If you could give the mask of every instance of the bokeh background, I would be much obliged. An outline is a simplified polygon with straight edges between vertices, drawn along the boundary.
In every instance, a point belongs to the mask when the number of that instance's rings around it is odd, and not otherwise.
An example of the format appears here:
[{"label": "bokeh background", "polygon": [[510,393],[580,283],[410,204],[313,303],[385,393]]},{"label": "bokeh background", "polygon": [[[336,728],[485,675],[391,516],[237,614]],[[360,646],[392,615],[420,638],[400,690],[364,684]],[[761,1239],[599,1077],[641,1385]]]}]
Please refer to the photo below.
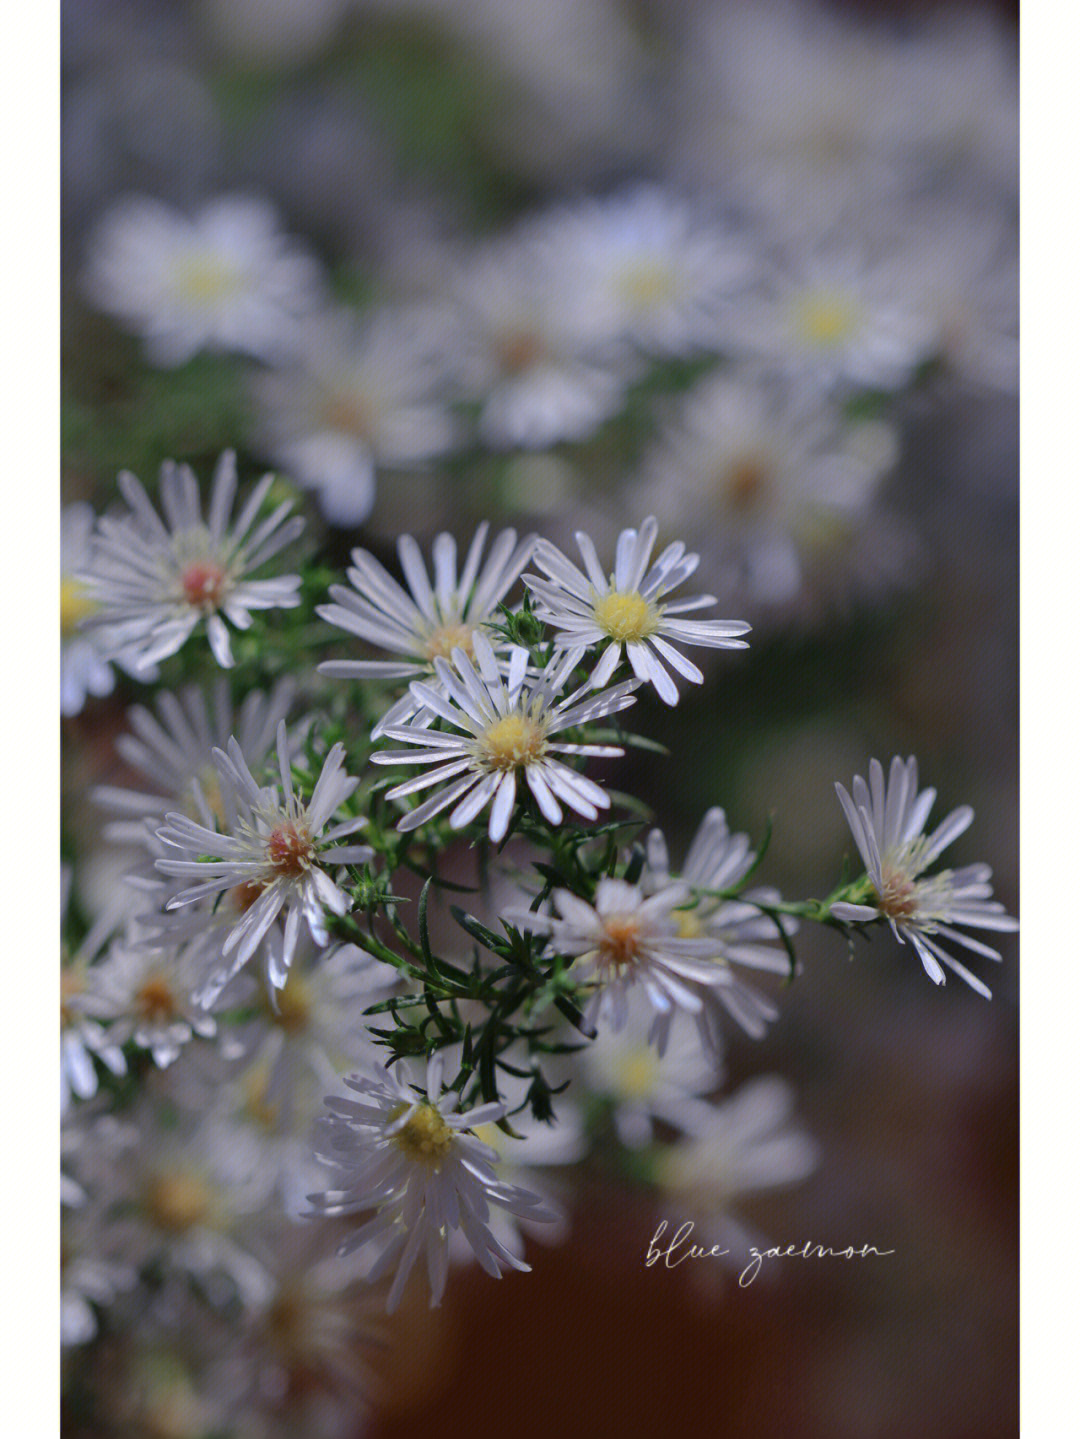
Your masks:
[{"label": "bokeh background", "polygon": [[[626,759],[614,782],[648,802],[680,855],[708,804],[723,804],[734,829],[774,833],[763,877],[793,898],[826,892],[851,845],[833,789],[878,757],[915,754],[944,811],[970,802],[977,818],[948,859],[992,864],[997,897],[1017,913],[1017,426],[1015,380],[1015,18],[1010,5],[742,5],[701,0],[200,0],[71,0],[63,7],[63,499],[106,507],[121,467],[148,479],[172,456],[206,474],[222,447],[236,446],[249,473],[281,462],[260,383],[277,363],[214,352],[168,368],[151,362],[137,327],[95,300],[86,278],[103,219],[121,196],[147,194],[189,213],[223,192],[263,196],[321,264],[332,303],[363,318],[401,304],[447,304],[485,244],[519,245],[527,225],[646,182],[690,202],[767,269],[764,290],[849,241],[874,256],[895,308],[925,318],[931,294],[955,299],[967,329],[938,328],[901,374],[827,390],[844,423],[886,426],[891,456],[823,542],[797,532],[798,580],[771,588],[727,534],[750,535],[731,493],[706,505],[698,459],[682,474],[660,446],[696,385],[747,363],[791,371],[790,357],[763,343],[736,294],[708,340],[611,364],[620,398],[582,434],[483,431],[479,381],[445,391],[464,438],[411,464],[377,458],[370,506],[346,525],[325,512],[332,484],[295,474],[331,565],[361,542],[392,563],[392,539],[405,528],[426,543],[442,527],[466,540],[481,517],[540,530],[562,544],[581,526],[605,549],[650,509],[703,553],[702,582],[756,627],[749,651],[718,663],[673,712],[645,697],[634,718],[673,755]],[[885,936],[850,957],[835,934],[801,934],[801,972],[764,1041],[730,1034],[728,1087],[762,1073],[781,1073],[797,1090],[799,1118],[823,1147],[820,1169],[796,1188],[753,1201],[754,1225],[780,1243],[873,1244],[896,1253],[863,1263],[786,1261],[773,1285],[643,1266],[658,1203],[601,1144],[572,1174],[567,1242],[532,1248],[533,1274],[494,1284],[473,1269],[454,1274],[441,1310],[412,1292],[375,1361],[380,1399],[356,1433],[533,1436],[582,1427],[602,1432],[990,1439],[1017,1430],[1017,947],[1007,936],[989,1004],[954,979],[940,990]],[[86,793],[116,773],[113,740],[139,687],[125,677],[64,722],[66,843],[107,868]],[[182,1417],[152,1433],[202,1433]],[[66,1415],[70,1433],[86,1433],[78,1405]],[[558,254],[564,231],[552,223],[545,243]]]}]

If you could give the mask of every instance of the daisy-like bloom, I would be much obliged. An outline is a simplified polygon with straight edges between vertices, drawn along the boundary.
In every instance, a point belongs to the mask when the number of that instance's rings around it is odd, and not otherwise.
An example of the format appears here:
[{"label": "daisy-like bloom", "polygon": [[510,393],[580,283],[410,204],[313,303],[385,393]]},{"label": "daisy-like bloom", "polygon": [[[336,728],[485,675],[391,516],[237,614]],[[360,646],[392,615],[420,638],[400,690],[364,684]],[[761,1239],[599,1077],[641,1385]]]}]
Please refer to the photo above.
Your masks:
[{"label": "daisy-like bloom", "polygon": [[552,1217],[537,1197],[526,1190],[499,1182],[493,1168],[499,1156],[468,1131],[504,1116],[504,1103],[488,1103],[463,1113],[457,1111],[459,1095],[442,1091],[443,1056],[430,1058],[422,1095],[410,1086],[399,1064],[391,1073],[375,1067],[370,1077],[354,1073],[343,1082],[362,1099],[328,1097],[319,1158],[343,1172],[341,1187],[310,1196],[315,1213],[333,1217],[375,1209],[374,1217],[351,1233],[338,1252],[345,1253],[374,1240],[382,1251],[367,1276],[372,1281],[395,1269],[387,1301],[388,1312],[397,1307],[409,1275],[421,1252],[425,1254],[433,1308],[442,1300],[448,1270],[450,1233],[462,1230],[479,1264],[494,1277],[501,1277],[503,1265],[527,1272],[529,1267],[495,1238],[489,1225],[489,1206],[506,1209],[519,1218],[541,1221]]},{"label": "daisy-like bloom", "polygon": [[[288,676],[278,681],[269,692],[250,690],[237,710],[233,710],[227,677],[219,676],[209,694],[194,683],[177,692],[161,691],[155,698],[154,713],[142,705],[130,707],[125,718],[129,731],[116,739],[116,749],[123,762],[154,787],[152,792],[117,786],[99,786],[92,791],[92,800],[106,810],[125,817],[106,824],[102,834],[114,842],[148,846],[153,837],[145,821],[163,822],[167,812],[184,807],[196,818],[191,782],[197,779],[211,810],[220,814],[217,773],[212,760],[212,749],[224,747],[234,735],[250,767],[259,768],[274,746],[279,722],[286,717],[296,693],[296,683]],[[303,737],[303,726],[290,733],[290,748],[298,753]]]},{"label": "daisy-like bloom", "polygon": [[979,993],[990,999],[990,989],[942,946],[945,939],[985,958],[1001,961],[1001,954],[953,926],[1008,932],[1018,929],[1018,921],[1005,913],[1003,905],[991,899],[991,867],[981,863],[928,875],[924,874],[945,848],[969,827],[975,814],[967,805],[953,810],[928,836],[923,832],[937,793],[932,787],[919,792],[916,759],[892,759],[887,782],[881,763],[875,759],[870,762],[869,783],[856,775],[851,794],[838,782],[836,790],[866,870],[872,891],[872,904],[838,902],[831,907],[833,916],[854,923],[886,918],[898,942],[910,942],[931,979],[939,985],[946,981],[943,965],[949,967]]},{"label": "daisy-like bloom", "polygon": [[656,1015],[642,992],[629,995],[627,1024],[620,1032],[604,1028],[575,1058],[581,1063],[583,1082],[591,1093],[606,1097],[612,1104],[614,1122],[620,1141],[629,1148],[639,1148],[653,1142],[655,1118],[688,1134],[698,1131],[712,1112],[702,1097],[717,1088],[722,1076],[718,1049],[702,1046],[696,1027],[676,1016],[673,1033],[662,1056],[647,1038]]},{"label": "daisy-like bloom", "polygon": [[569,268],[589,276],[589,294],[613,340],[625,338],[645,352],[679,356],[713,344],[725,301],[747,282],[752,267],[747,249],[722,228],[703,217],[688,201],[657,186],[643,186],[600,200],[593,198],[549,215],[545,226],[552,245],[558,244]]},{"label": "daisy-like bloom", "polygon": [[280,785],[258,786],[235,739],[229,740],[228,751],[214,750],[224,818],[221,831],[213,825],[214,817],[205,806],[201,825],[183,814],[170,813],[157,837],[167,846],[180,851],[184,858],[159,858],[156,866],[164,874],[195,882],[168,900],[167,911],[231,890],[241,890],[248,906],[223,941],[221,953],[226,962],[201,991],[200,1002],[207,1006],[225,984],[250,960],[279,915],[284,914],[284,937],[278,963],[268,969],[271,986],[282,988],[295,952],[303,919],[318,946],[329,943],[323,908],[341,916],[349,907],[349,896],[332,880],[326,866],[363,863],[374,855],[370,847],[339,843],[367,823],[364,817],[345,819],[326,827],[360,782],[343,773],[344,744],[337,744],[329,751],[309,801],[294,792],[287,730],[283,720],[278,726],[277,751]]},{"label": "daisy-like bloom", "polygon": [[[437,534],[432,547],[433,586],[416,541],[407,534],[398,539],[398,552],[409,593],[394,580],[374,556],[362,549],[353,549],[348,578],[353,588],[335,584],[329,591],[334,603],[315,608],[322,619],[391,654],[394,659],[329,661],[319,666],[319,672],[338,678],[414,679],[435,677],[434,659],[448,658],[456,647],[471,656],[475,634],[495,619],[497,607],[521,574],[532,553],[535,538],[529,535],[519,543],[514,529],[500,531],[486,559],[481,563],[489,527],[486,521],[479,525],[458,575],[456,543],[450,533]],[[404,723],[416,716],[420,707],[409,693],[376,724],[371,737],[378,738],[390,726]],[[501,640],[491,633],[493,648]]]},{"label": "daisy-like bloom", "polygon": [[536,614],[558,630],[554,637],[555,648],[578,651],[603,643],[605,647],[591,679],[598,688],[611,678],[624,651],[636,676],[652,685],[661,700],[672,706],[678,702],[678,690],[667,667],[694,683],[703,683],[704,675],[672,642],[725,649],[748,647],[740,637],[751,628],[743,621],[685,619],[688,613],[716,603],[712,595],[667,602],[663,598],[696,571],[700,557],[674,541],[649,566],[659,527],[651,515],[639,529],[625,528],[618,537],[614,570],[610,577],[603,572],[592,540],[581,531],[574,535],[586,569],[584,573],[548,540],[538,539],[532,560],[546,577],[523,576],[536,599]]},{"label": "daisy-like bloom", "polygon": [[515,913],[507,916],[525,928],[550,935],[554,951],[576,959],[582,982],[591,992],[582,1012],[586,1025],[595,1028],[599,1020],[618,1030],[625,1028],[629,1020],[631,995],[642,994],[658,1019],[669,1019],[677,1009],[697,1016],[703,1008],[701,988],[726,984],[725,970],[713,962],[716,943],[705,936],[686,937],[678,933],[678,908],[693,898],[689,884],[674,883],[646,897],[641,887],[616,878],[601,878],[592,904],[562,888],[551,895],[557,914]]},{"label": "daisy-like bloom", "polygon": [[[718,973],[715,983],[697,989],[703,1005],[695,1015],[703,1043],[714,1051],[721,1045],[720,1024],[724,1010],[752,1038],[762,1038],[778,1011],[771,1002],[742,980],[735,967],[786,976],[789,972],[789,959],[779,940],[775,923],[751,902],[755,898],[767,903],[781,900],[778,891],[757,887],[736,900],[720,900],[707,892],[736,888],[756,861],[747,835],[730,833],[724,811],[716,806],[707,811],[687,853],[680,879],[698,895],[695,903],[676,912],[677,932],[684,937],[705,938],[713,943],[710,958]],[[653,830],[648,837],[642,886],[646,894],[661,890],[674,883],[666,842],[660,830]],[[653,1031],[661,1053],[667,1048],[669,1016],[659,1015]],[[786,935],[795,933],[798,921],[785,915],[781,920]]]},{"label": "daisy-like bloom", "polygon": [[748,355],[831,390],[872,389],[893,390],[904,386],[919,365],[932,357],[935,343],[934,319],[918,294],[906,256],[869,254],[857,245],[831,242],[806,255],[793,250],[758,293],[733,310],[726,333],[733,353]]},{"label": "daisy-like bloom", "polygon": [[599,313],[584,268],[568,264],[558,237],[547,234],[544,219],[482,250],[452,283],[466,328],[461,340],[463,387],[482,401],[478,425],[481,442],[492,448],[545,449],[559,441],[582,441],[622,407],[626,382],[604,353],[614,338],[607,314]]},{"label": "daisy-like bloom", "polygon": [[172,1064],[195,1035],[211,1040],[217,1032],[216,1021],[194,1002],[192,994],[197,982],[197,957],[188,947],[165,948],[151,947],[133,931],[112,946],[106,958],[94,968],[96,989],[108,1004],[113,1017],[107,1029],[109,1043],[120,1047],[129,1041],[149,1052],[160,1069]]},{"label": "daisy-like bloom", "polygon": [[303,320],[322,303],[321,271],[316,260],[280,231],[272,205],[254,197],[228,196],[213,200],[192,218],[155,199],[131,196],[118,202],[102,221],[92,238],[83,287],[92,304],[144,338],[150,362],[163,367],[181,366],[202,350],[235,351],[267,359],[294,344]]},{"label": "daisy-like bloom", "polygon": [[829,547],[866,511],[897,453],[897,437],[889,427],[877,422],[845,423],[837,406],[814,387],[789,383],[751,371],[734,370],[706,378],[690,392],[644,461],[641,490],[665,527],[677,523],[707,537],[716,564],[738,564],[741,594],[754,603],[780,603],[794,598],[803,585],[805,557]]},{"label": "daisy-like bloom", "polygon": [[293,503],[287,499],[256,525],[257,517],[275,478],[269,473],[256,485],[230,530],[229,524],[237,491],[236,454],[225,450],[216,466],[207,519],[203,517],[198,481],[189,467],[166,461],[160,474],[161,500],[168,524],[164,524],[139,481],[129,472],[121,472],[117,484],[131,511],[123,517],[98,519],[97,557],[86,577],[89,595],[99,608],[88,623],[116,626],[110,650],[140,673],[159,660],[177,652],[203,620],[214,659],[224,668],[233,664],[226,620],[239,629],[250,628],[253,610],[298,606],[301,580],[297,574],[254,580],[247,576],[299,536],[305,524],[301,516],[286,519]]},{"label": "daisy-like bloom", "polygon": [[[762,1239],[733,1212],[744,1197],[797,1183],[814,1172],[820,1161],[820,1146],[793,1121],[795,1095],[790,1085],[776,1075],[753,1079],[712,1109],[709,1122],[691,1136],[659,1152],[655,1180],[680,1222],[691,1219],[698,1228],[693,1242],[730,1248],[729,1264],[741,1271],[746,1264],[748,1248]],[[667,1236],[669,1243],[677,1226],[672,1224]]]},{"label": "daisy-like bloom", "polygon": [[386,792],[389,799],[400,798],[448,781],[447,785],[403,816],[397,827],[403,832],[419,827],[447,807],[455,805],[448,822],[455,830],[472,822],[490,803],[489,838],[497,844],[506,834],[517,797],[519,778],[525,781],[544,817],[553,825],[562,822],[562,803],[591,821],[611,802],[601,787],[563,762],[559,755],[618,757],[624,752],[617,746],[557,742],[553,737],[566,730],[615,713],[632,704],[637,681],[626,681],[596,694],[590,681],[563,698],[558,697],[582,654],[579,649],[554,658],[539,677],[527,678],[528,651],[512,647],[505,677],[484,633],[474,632],[472,658],[460,647],[452,651],[453,666],[438,655],[433,661],[439,688],[415,680],[409,688],[416,702],[463,733],[459,735],[432,731],[423,722],[386,728],[386,736],[415,748],[372,753],[374,764],[425,764],[427,772]]},{"label": "daisy-like bloom", "polygon": [[91,567],[95,516],[90,504],[78,503],[64,507],[61,514],[61,581],[60,604],[61,644],[61,715],[72,716],[81,712],[88,695],[103,696],[111,692],[115,683],[115,675],[105,656],[104,636],[85,631],[81,625],[97,608],[84,583],[75,576]]},{"label": "daisy-like bloom", "polygon": [[448,408],[445,355],[455,342],[444,338],[445,322],[435,312],[380,313],[360,329],[351,316],[331,318],[308,332],[303,344],[284,366],[254,377],[252,384],[264,452],[304,486],[315,490],[324,515],[334,524],[353,527],[367,517],[374,503],[377,470],[411,468],[451,451],[459,441],[459,425]]}]

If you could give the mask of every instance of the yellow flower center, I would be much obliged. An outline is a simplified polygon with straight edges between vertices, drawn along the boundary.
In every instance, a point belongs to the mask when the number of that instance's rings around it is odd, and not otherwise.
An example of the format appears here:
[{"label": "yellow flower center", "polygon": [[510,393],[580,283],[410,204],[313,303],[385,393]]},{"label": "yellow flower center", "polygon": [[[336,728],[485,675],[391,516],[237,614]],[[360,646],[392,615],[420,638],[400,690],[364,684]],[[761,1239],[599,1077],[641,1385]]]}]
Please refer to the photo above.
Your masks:
[{"label": "yellow flower center", "polygon": [[506,771],[529,765],[542,757],[546,748],[545,728],[529,716],[518,713],[512,713],[503,717],[490,726],[481,737],[482,753],[490,769]]},{"label": "yellow flower center", "polygon": [[61,633],[64,638],[70,637],[82,620],[94,612],[99,606],[87,595],[83,586],[77,580],[65,575],[61,580],[60,605]]},{"label": "yellow flower center", "polygon": [[158,1227],[171,1233],[183,1233],[206,1218],[210,1212],[212,1196],[206,1184],[197,1176],[175,1172],[156,1175],[151,1182],[146,1197],[146,1206],[151,1219]]},{"label": "yellow flower center", "polygon": [[214,257],[204,256],[190,256],[178,266],[175,274],[176,288],[182,296],[191,300],[208,302],[221,299],[236,289],[237,273],[234,267]]},{"label": "yellow flower center", "polygon": [[[394,1141],[410,1158],[437,1166],[450,1151],[454,1141],[454,1132],[446,1123],[436,1107],[429,1103],[421,1103],[406,1123],[394,1136]],[[399,1117],[407,1107],[403,1105],[392,1112],[391,1119]]]},{"label": "yellow flower center", "polygon": [[277,1012],[271,1011],[272,1022],[287,1033],[292,1034],[303,1032],[307,1027],[311,1012],[311,999],[309,987],[294,972],[291,973],[285,986],[276,992]]},{"label": "yellow flower center", "polygon": [[471,656],[473,652],[473,643],[474,629],[471,625],[447,623],[433,630],[425,641],[424,654],[430,660],[439,657],[449,659],[454,648],[460,648]]},{"label": "yellow flower center", "polygon": [[619,1063],[617,1075],[622,1092],[628,1097],[642,1098],[650,1094],[654,1088],[658,1069],[657,1059],[654,1052],[648,1046],[640,1046],[630,1051]]},{"label": "yellow flower center", "polygon": [[597,599],[593,609],[594,617],[598,625],[614,639],[623,642],[634,642],[642,640],[655,632],[659,624],[660,614],[657,607],[636,592],[625,592],[613,591]]},{"label": "yellow flower center", "polygon": [[858,308],[850,297],[839,291],[820,291],[799,297],[791,308],[791,318],[797,334],[803,339],[822,346],[838,346],[851,337],[857,328],[859,317]]},{"label": "yellow flower center", "polygon": [[71,1000],[85,991],[86,984],[85,969],[80,964],[61,970],[60,984],[61,992],[61,1028],[70,1027],[74,1022],[75,1016],[70,1004]]},{"label": "yellow flower center", "polygon": [[632,308],[643,310],[665,299],[672,292],[674,279],[672,271],[661,263],[656,261],[643,260],[629,267],[622,277],[619,289],[623,298]]},{"label": "yellow flower center", "polygon": [[675,911],[674,916],[677,928],[677,934],[679,938],[692,939],[701,937],[704,931],[704,926],[695,908]]}]

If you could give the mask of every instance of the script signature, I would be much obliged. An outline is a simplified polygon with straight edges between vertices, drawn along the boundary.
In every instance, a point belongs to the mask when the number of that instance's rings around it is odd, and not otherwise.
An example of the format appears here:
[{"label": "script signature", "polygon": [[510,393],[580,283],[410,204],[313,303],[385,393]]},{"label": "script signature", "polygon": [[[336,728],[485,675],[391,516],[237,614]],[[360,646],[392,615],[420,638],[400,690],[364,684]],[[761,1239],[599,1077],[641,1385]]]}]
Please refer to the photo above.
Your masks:
[{"label": "script signature", "polygon": [[[748,1262],[741,1270],[738,1281],[740,1287],[748,1287],[757,1277],[765,1260],[791,1258],[812,1259],[825,1258],[860,1259],[873,1256],[882,1257],[894,1254],[894,1250],[880,1249],[873,1245],[834,1247],[806,1241],[803,1245],[792,1244],[763,1247],[749,1246],[746,1252]],[[704,1247],[691,1242],[694,1225],[692,1221],[683,1222],[674,1232],[664,1248],[662,1244],[669,1223],[663,1219],[649,1243],[644,1266],[651,1267],[660,1260],[667,1269],[676,1267],[685,1260],[731,1257],[731,1250],[716,1245]]]}]

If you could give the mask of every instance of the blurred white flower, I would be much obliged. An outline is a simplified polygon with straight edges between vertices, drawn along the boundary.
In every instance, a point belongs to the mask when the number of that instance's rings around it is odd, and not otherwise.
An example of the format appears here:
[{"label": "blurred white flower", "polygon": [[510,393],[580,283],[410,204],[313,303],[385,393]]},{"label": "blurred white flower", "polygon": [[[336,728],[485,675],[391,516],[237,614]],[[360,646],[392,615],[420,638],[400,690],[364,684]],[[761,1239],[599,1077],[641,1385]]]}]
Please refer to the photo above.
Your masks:
[{"label": "blurred white flower", "polygon": [[[120,907],[114,904],[99,914],[75,950],[71,953],[61,937],[60,1004],[60,1048],[61,1114],[68,1110],[73,1097],[82,1100],[91,1099],[98,1091],[98,1074],[94,1062],[97,1058],[116,1076],[126,1073],[126,1064],[122,1051],[109,1037],[106,1024],[116,1016],[113,1006],[99,985],[99,967],[93,962],[121,921]],[[64,865],[61,876],[61,928],[65,925],[71,890],[71,869]]]},{"label": "blurred white flower", "polygon": [[[372,554],[362,549],[352,550],[353,567],[347,572],[352,588],[337,584],[329,589],[333,604],[316,607],[319,617],[396,657],[388,660],[341,660],[322,663],[318,672],[338,678],[428,679],[437,682],[433,662],[436,657],[449,658],[455,647],[472,656],[474,635],[483,628],[494,648],[506,648],[499,636],[486,630],[487,623],[497,617],[497,608],[520,575],[532,553],[535,538],[529,535],[519,543],[514,529],[500,531],[485,561],[481,562],[489,527],[486,521],[478,527],[458,575],[456,543],[450,533],[437,534],[432,549],[433,585],[416,542],[409,534],[398,538],[398,552],[408,588],[407,594]],[[378,738],[390,726],[407,722],[422,712],[409,692],[376,724],[371,737]]]},{"label": "blurred white flower", "polygon": [[517,798],[519,778],[526,783],[546,820],[553,825],[562,822],[562,803],[592,821],[611,801],[601,787],[562,761],[558,756],[618,757],[624,752],[616,746],[557,742],[552,738],[568,729],[617,712],[632,704],[637,681],[624,682],[598,693],[590,682],[563,696],[562,691],[581,654],[578,650],[556,656],[539,676],[527,677],[528,651],[512,647],[504,675],[487,638],[478,630],[473,636],[473,659],[458,647],[451,652],[452,665],[438,655],[433,661],[439,688],[415,680],[410,689],[417,704],[464,733],[458,735],[430,730],[425,722],[385,727],[385,737],[414,746],[407,750],[379,751],[370,756],[374,764],[425,764],[427,772],[388,791],[387,799],[401,798],[446,781],[451,783],[410,811],[398,822],[398,830],[412,830],[454,803],[449,822],[453,829],[466,826],[491,804],[488,834],[494,844],[505,837]]},{"label": "blurred white flower", "polygon": [[736,1208],[745,1197],[798,1183],[816,1170],[820,1160],[820,1146],[793,1121],[794,1092],[787,1082],[776,1076],[766,1076],[749,1081],[712,1110],[710,1122],[693,1135],[659,1151],[654,1178],[664,1197],[665,1209],[700,1227],[701,1235],[694,1240],[730,1248],[730,1266],[741,1270],[745,1265],[748,1247],[761,1238],[739,1218]]},{"label": "blurred white flower", "polygon": [[117,484],[131,511],[119,519],[104,515],[98,520],[97,548],[91,569],[83,577],[97,609],[87,623],[110,627],[110,650],[144,678],[149,667],[179,650],[203,620],[214,659],[225,668],[233,664],[227,620],[239,630],[251,627],[251,610],[298,606],[301,578],[294,574],[254,580],[248,576],[300,535],[305,523],[302,517],[287,518],[293,501],[287,500],[256,524],[259,512],[275,479],[269,473],[255,486],[230,530],[229,526],[237,491],[235,453],[225,450],[216,466],[207,517],[204,521],[198,481],[189,466],[165,462],[160,475],[161,501],[168,524],[163,523],[139,481],[129,472],[121,472]]},{"label": "blurred white flower", "polygon": [[455,345],[444,317],[428,309],[398,312],[382,311],[359,326],[350,315],[336,315],[307,330],[302,343],[284,365],[253,377],[252,385],[262,449],[300,484],[315,491],[324,514],[335,524],[352,527],[368,516],[374,503],[376,472],[385,468],[411,468],[451,451],[461,441],[460,425],[448,408],[448,357]]},{"label": "blurred white flower", "polygon": [[870,505],[899,448],[894,430],[882,422],[844,422],[838,408],[814,387],[795,384],[751,370],[733,370],[707,377],[691,390],[644,458],[640,483],[641,504],[654,508],[664,531],[680,529],[703,537],[716,566],[735,568],[737,592],[753,603],[781,603],[795,597],[803,586],[805,556],[829,548]]},{"label": "blurred white flower", "polygon": [[557,650],[582,651],[595,644],[605,646],[591,678],[597,688],[608,682],[624,652],[637,678],[652,685],[661,700],[672,706],[678,702],[678,690],[665,665],[693,683],[703,683],[703,673],[670,642],[724,649],[746,648],[746,642],[738,637],[748,632],[751,626],[743,621],[684,619],[685,614],[716,603],[710,595],[670,602],[663,599],[695,572],[700,558],[679,542],[672,543],[649,565],[659,529],[652,515],[637,529],[623,529],[617,543],[614,570],[610,578],[602,570],[593,541],[581,531],[574,535],[585,566],[584,573],[546,539],[538,540],[532,560],[545,576],[523,576],[536,600],[536,614],[558,630],[553,639]]},{"label": "blurred white flower", "polygon": [[302,324],[322,303],[321,269],[315,259],[280,231],[273,206],[258,197],[228,196],[209,201],[195,217],[187,216],[156,199],[132,196],[117,202],[100,223],[91,239],[83,286],[92,305],[114,316],[144,339],[150,361],[165,368],[184,364],[201,350],[235,351],[268,359],[294,345]]},{"label": "blurred white flower", "polygon": [[107,633],[82,630],[82,622],[95,612],[97,604],[89,595],[86,584],[77,577],[93,565],[93,534],[95,516],[91,505],[79,503],[64,507],[61,513],[61,582],[60,589],[61,663],[61,715],[72,716],[81,712],[88,695],[103,696],[111,692],[115,684],[115,675],[106,657]]},{"label": "blurred white flower", "polygon": [[250,960],[280,914],[284,914],[284,938],[278,961],[268,968],[271,987],[282,988],[296,949],[302,920],[319,946],[328,944],[324,908],[341,916],[349,907],[349,896],[332,880],[326,866],[362,863],[372,857],[371,847],[339,843],[365,825],[366,817],[331,820],[360,783],[343,772],[345,746],[339,743],[330,750],[308,801],[294,791],[287,731],[283,720],[278,726],[277,753],[280,786],[257,784],[235,739],[230,739],[227,753],[217,749],[212,753],[218,773],[223,815],[220,828],[204,801],[201,825],[183,814],[170,813],[157,838],[184,858],[160,858],[156,865],[163,874],[195,882],[174,895],[165,906],[168,911],[229,890],[241,890],[249,902],[221,945],[222,964],[199,991],[199,1002],[207,1007],[229,980]]},{"label": "blurred white flower", "polygon": [[980,863],[931,875],[924,874],[945,848],[970,826],[975,813],[965,805],[951,812],[928,837],[924,831],[937,792],[933,787],[919,792],[916,759],[892,759],[887,783],[880,761],[871,760],[869,785],[856,775],[851,794],[838,782],[836,790],[872,886],[871,904],[837,902],[831,911],[838,918],[859,923],[885,917],[899,943],[911,942],[930,978],[939,985],[945,983],[944,963],[984,997],[990,998],[990,990],[941,945],[946,939],[988,959],[1001,961],[1001,954],[953,926],[1008,932],[1018,930],[1018,921],[1005,913],[1003,905],[991,899],[991,867]]},{"label": "blurred white flower", "polygon": [[437,1055],[428,1062],[424,1094],[409,1085],[404,1065],[389,1072],[375,1067],[370,1077],[356,1073],[343,1082],[362,1099],[329,1097],[319,1153],[324,1162],[341,1171],[341,1187],[310,1196],[316,1213],[330,1217],[374,1210],[374,1216],[343,1241],[342,1254],[374,1240],[381,1253],[367,1277],[373,1281],[392,1269],[396,1270],[386,1303],[390,1312],[397,1306],[409,1275],[421,1252],[425,1253],[433,1307],[442,1299],[448,1270],[450,1233],[461,1229],[480,1265],[494,1277],[500,1277],[503,1265],[526,1271],[529,1267],[495,1238],[490,1225],[490,1206],[508,1209],[517,1217],[543,1222],[548,1212],[534,1194],[496,1180],[497,1154],[468,1131],[503,1116],[505,1104],[489,1103],[463,1113],[456,1112],[460,1097],[452,1091],[442,1092],[443,1056]]},{"label": "blurred white flower", "polygon": [[109,1009],[108,1042],[119,1047],[128,1042],[151,1053],[154,1063],[163,1069],[179,1058],[183,1046],[196,1037],[214,1039],[218,1024],[192,997],[199,980],[199,956],[182,946],[164,949],[147,943],[134,929],[111,945],[106,957],[94,967],[95,989]]}]

